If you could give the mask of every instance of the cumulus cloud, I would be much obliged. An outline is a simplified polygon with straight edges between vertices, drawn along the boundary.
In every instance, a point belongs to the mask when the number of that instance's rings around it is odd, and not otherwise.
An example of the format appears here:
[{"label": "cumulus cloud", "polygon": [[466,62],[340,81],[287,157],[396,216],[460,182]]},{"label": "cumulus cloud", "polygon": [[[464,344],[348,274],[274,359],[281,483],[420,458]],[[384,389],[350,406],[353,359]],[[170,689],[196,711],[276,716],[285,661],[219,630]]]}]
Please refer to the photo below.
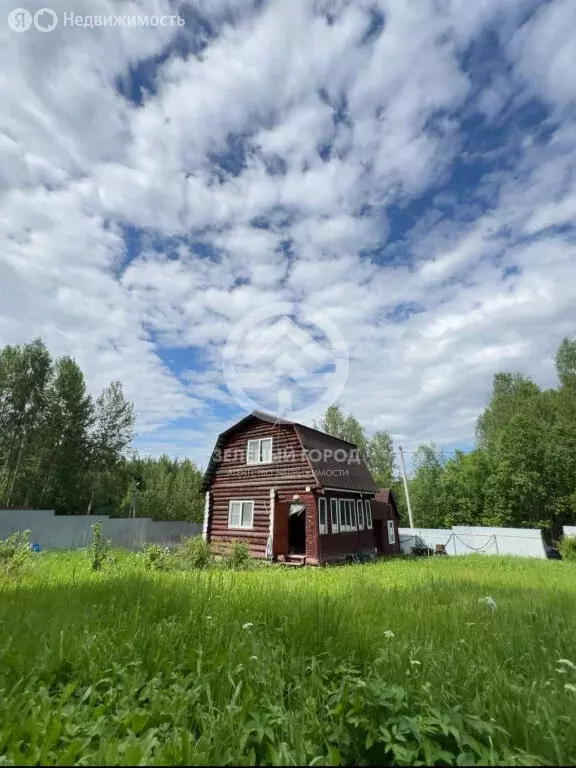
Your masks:
[{"label": "cumulus cloud", "polygon": [[74,354],[85,369],[94,392],[114,377],[122,380],[139,413],[140,447],[206,460],[213,436],[235,416],[235,404],[222,378],[222,350],[233,328],[254,309],[287,303],[312,306],[339,329],[350,351],[350,374],[340,401],[372,430],[386,428],[409,446],[432,439],[445,446],[469,444],[495,370],[520,368],[545,386],[554,383],[552,353],[563,335],[573,335],[575,256],[573,236],[576,193],[576,123],[572,82],[576,20],[572,2],[430,0],[365,2],[294,0],[202,2],[76,0],[75,14],[182,14],[186,26],[59,28],[48,34],[0,29],[3,98],[0,113],[0,343],[21,342],[40,334],[56,354]]}]

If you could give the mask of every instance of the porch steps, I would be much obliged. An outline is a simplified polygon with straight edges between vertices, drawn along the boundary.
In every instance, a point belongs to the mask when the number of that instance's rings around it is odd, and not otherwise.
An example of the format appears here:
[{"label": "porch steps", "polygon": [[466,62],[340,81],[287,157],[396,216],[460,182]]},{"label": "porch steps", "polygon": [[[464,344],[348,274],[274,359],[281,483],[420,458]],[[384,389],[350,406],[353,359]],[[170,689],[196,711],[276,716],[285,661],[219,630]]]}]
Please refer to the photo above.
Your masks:
[{"label": "porch steps", "polygon": [[306,555],[286,555],[284,560],[284,564],[289,566],[296,567],[301,567],[305,565],[306,561]]}]

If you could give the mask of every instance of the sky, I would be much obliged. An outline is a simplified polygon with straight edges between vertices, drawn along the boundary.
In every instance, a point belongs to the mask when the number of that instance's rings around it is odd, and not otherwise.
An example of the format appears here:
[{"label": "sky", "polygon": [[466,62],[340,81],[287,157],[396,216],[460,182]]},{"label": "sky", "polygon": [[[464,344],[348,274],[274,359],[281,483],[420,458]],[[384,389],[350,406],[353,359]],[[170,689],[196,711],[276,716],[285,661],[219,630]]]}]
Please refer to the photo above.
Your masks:
[{"label": "sky", "polygon": [[[243,415],[239,368],[225,366],[230,340],[240,335],[269,391],[249,400],[275,410],[270,400],[293,373],[297,385],[275,407],[308,408],[303,417],[310,424],[331,397],[360,420],[369,434],[384,428],[409,451],[429,440],[448,451],[473,445],[475,422],[487,401],[495,371],[520,370],[542,386],[555,386],[554,353],[563,336],[576,336],[576,2],[572,0],[267,0],[69,0],[50,3],[60,22],[54,30],[10,30],[6,19],[16,3],[0,0],[0,344],[23,343],[40,335],[55,355],[72,355],[84,369],[90,391],[96,394],[111,380],[120,380],[138,413],[136,447],[144,453],[187,456],[205,466],[217,434]],[[179,15],[183,24],[65,26],[63,13],[79,16]],[[278,326],[272,310],[280,309],[292,330]],[[50,0],[25,4],[32,15]]]}]

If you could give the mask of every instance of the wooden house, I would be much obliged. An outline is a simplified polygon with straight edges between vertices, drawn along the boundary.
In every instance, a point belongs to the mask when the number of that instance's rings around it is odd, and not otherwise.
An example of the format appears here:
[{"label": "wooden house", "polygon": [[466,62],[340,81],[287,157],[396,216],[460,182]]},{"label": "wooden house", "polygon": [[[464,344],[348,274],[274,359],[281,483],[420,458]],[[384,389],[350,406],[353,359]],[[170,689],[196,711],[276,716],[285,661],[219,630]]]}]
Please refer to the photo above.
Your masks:
[{"label": "wooden house", "polygon": [[400,552],[396,509],[392,493],[377,488],[355,445],[306,426],[255,411],[219,435],[204,478],[205,506],[203,536],[214,545],[231,540],[246,542],[253,557],[273,559],[293,564],[317,564],[346,559],[357,553],[382,554]]}]

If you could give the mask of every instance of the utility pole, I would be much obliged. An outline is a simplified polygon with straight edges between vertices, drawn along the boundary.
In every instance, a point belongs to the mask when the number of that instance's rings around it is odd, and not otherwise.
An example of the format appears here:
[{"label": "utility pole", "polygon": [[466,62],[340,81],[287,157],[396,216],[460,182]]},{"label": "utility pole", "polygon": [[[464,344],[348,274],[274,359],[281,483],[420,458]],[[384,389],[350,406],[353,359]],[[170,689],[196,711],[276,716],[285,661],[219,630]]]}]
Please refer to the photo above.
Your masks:
[{"label": "utility pole", "polygon": [[409,518],[410,528],[414,528],[411,505],[410,501],[408,485],[406,472],[404,458],[404,453],[401,445],[399,448],[403,472],[403,477],[405,493]]}]

